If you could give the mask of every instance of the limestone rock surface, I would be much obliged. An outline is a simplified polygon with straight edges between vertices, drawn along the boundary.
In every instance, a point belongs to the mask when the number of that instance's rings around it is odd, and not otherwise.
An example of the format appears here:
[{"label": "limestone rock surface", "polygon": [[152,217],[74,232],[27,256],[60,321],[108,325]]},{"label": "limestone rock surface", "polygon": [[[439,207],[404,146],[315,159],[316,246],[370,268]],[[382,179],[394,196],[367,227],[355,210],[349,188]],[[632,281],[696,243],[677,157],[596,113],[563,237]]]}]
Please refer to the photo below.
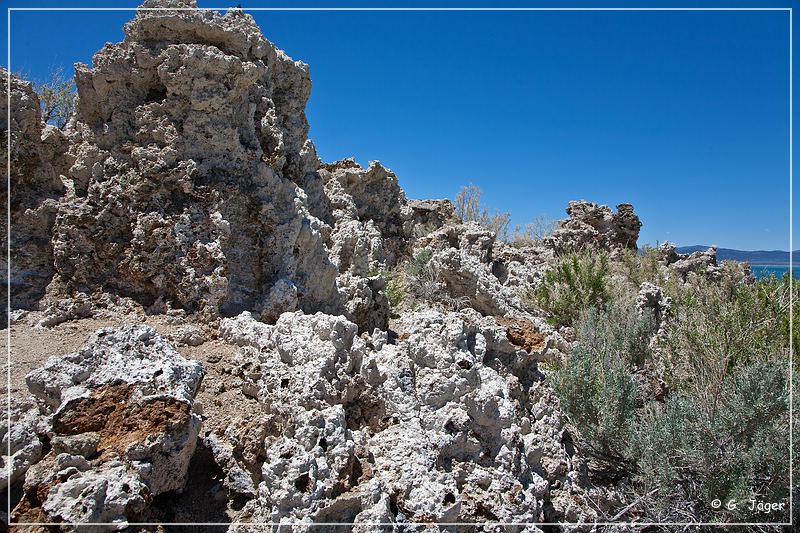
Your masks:
[{"label": "limestone rock surface", "polygon": [[[70,136],[70,156],[75,160],[68,172],[75,189],[60,207],[53,235],[55,268],[62,284],[73,291],[101,288],[132,296],[148,306],[160,298],[182,308],[214,317],[249,310],[274,312],[275,303],[310,310],[340,311],[343,303],[335,284],[337,270],[325,244],[326,225],[309,212],[306,194],[298,183],[319,164],[307,135],[308,126],[303,109],[310,93],[309,67],[288,57],[265,39],[250,16],[235,8],[222,15],[213,11],[141,11],[125,27],[125,41],[104,48],[93,57],[93,66],[77,65],[78,102]],[[288,280],[296,290],[296,300],[276,300],[273,287]]]},{"label": "limestone rock surface", "polygon": [[[0,68],[0,86],[5,94],[10,94],[10,109],[6,97],[0,103],[0,129],[3,133],[0,165],[3,175],[9,175],[11,215],[10,242],[13,251],[10,286],[12,308],[35,309],[54,273],[51,236],[57,213],[58,201],[66,191],[60,176],[66,173],[69,166],[67,152],[68,140],[62,131],[43,122],[38,97],[29,83],[12,75],[10,88],[8,72]],[[9,158],[7,151],[7,137],[11,136],[10,171],[6,168]],[[6,216],[0,224],[6,236]]]},{"label": "limestone rock surface", "polygon": [[[414,221],[419,233],[427,234],[438,229],[447,224],[455,224],[459,223],[452,200],[447,199],[441,200],[411,200],[408,205],[412,210]],[[425,236],[419,234],[416,236]]]},{"label": "limestone rock surface", "polygon": [[0,471],[0,490],[4,490],[23,476],[32,465],[39,461],[43,453],[43,443],[40,437],[46,430],[36,407],[32,403],[12,397],[10,401],[9,417],[3,416],[0,422],[0,442],[2,457],[2,471]]},{"label": "limestone rock surface", "polygon": [[669,267],[676,272],[685,281],[690,273],[703,274],[713,277],[719,277],[720,272],[716,257],[716,247],[711,247],[706,250],[694,252],[690,254],[676,254],[676,261],[669,263]]},{"label": "limestone rock surface", "polygon": [[[241,346],[239,374],[250,392],[264,407],[256,440],[247,445],[241,443],[245,419],[220,435],[214,435],[217,457],[229,475],[229,486],[254,487],[254,498],[247,503],[238,518],[242,521],[354,522],[355,527],[378,516],[383,521],[400,524],[424,521],[482,521],[486,519],[522,522],[569,516],[589,519],[592,509],[569,509],[569,492],[586,490],[561,443],[565,425],[555,399],[536,370],[536,362],[547,347],[545,337],[530,338],[528,344],[519,337],[520,323],[514,335],[493,319],[470,309],[460,313],[422,312],[404,315],[398,324],[398,342],[390,345],[380,333],[358,335],[356,325],[342,318],[319,314],[285,313],[274,326],[261,323],[248,314],[222,321],[221,336]],[[240,525],[235,531],[252,530]]]},{"label": "limestone rock surface", "polygon": [[664,323],[670,316],[672,308],[672,298],[665,295],[663,289],[649,282],[645,282],[641,284],[636,301],[636,306],[639,314],[650,313],[654,321],[657,328],[662,332]]},{"label": "limestone rock surface", "polygon": [[538,285],[545,269],[547,259],[552,257],[552,252],[542,247],[519,249],[500,241],[493,232],[475,222],[464,224],[448,224],[416,240],[414,255],[422,251],[430,254],[429,263],[435,282],[441,284],[451,308],[457,309],[470,307],[487,316],[528,315],[521,297],[526,288]]},{"label": "limestone rock surface", "polygon": [[587,247],[609,251],[629,249],[636,250],[636,244],[641,226],[641,222],[630,204],[621,204],[617,206],[617,211],[613,212],[608,206],[582,201],[570,201],[566,210],[569,218],[560,222],[559,226],[551,235],[544,240],[546,244],[560,253],[575,251]]},{"label": "limestone rock surface", "polygon": [[344,315],[358,324],[362,331],[371,331],[375,328],[384,329],[388,327],[389,305],[384,293],[385,284],[375,275],[377,271],[395,266],[399,260],[410,253],[410,239],[414,225],[411,210],[395,175],[376,161],[371,162],[366,170],[350,158],[321,166],[318,175],[323,185],[322,196],[322,215],[331,225],[330,244],[332,259],[340,270],[336,283],[345,301]]},{"label": "limestone rock surface", "polygon": [[333,221],[333,253],[337,257],[340,273],[348,270],[365,277],[370,267],[379,263],[388,266],[396,264],[398,258],[406,255],[411,226],[410,220],[412,212],[394,174],[376,161],[371,162],[368,168],[364,169],[351,160],[330,164],[320,171],[325,184],[325,192],[330,204]]},{"label": "limestone rock surface", "polygon": [[15,511],[18,517],[31,517],[30,513],[39,512],[51,520],[71,522],[126,522],[145,509],[154,496],[169,491],[180,491],[184,488],[189,462],[194,452],[200,427],[200,418],[192,409],[193,400],[203,376],[203,368],[198,362],[186,360],[164,339],[148,326],[134,326],[120,329],[104,328],[97,331],[79,351],[63,357],[54,357],[28,375],[26,381],[45,418],[53,450],[26,475],[25,496]]}]

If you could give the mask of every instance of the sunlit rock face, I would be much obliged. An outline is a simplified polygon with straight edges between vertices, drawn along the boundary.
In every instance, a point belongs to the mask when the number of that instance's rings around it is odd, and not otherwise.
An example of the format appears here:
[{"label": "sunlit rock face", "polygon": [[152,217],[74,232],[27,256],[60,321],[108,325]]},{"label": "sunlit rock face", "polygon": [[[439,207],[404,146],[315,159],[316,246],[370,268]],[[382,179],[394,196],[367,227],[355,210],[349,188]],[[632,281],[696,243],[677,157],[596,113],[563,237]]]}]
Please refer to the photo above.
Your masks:
[{"label": "sunlit rock face", "polygon": [[385,333],[357,336],[357,326],[343,318],[322,314],[284,313],[274,326],[259,323],[248,313],[222,321],[221,337],[240,346],[235,372],[245,383],[247,393],[265,406],[253,431],[251,415],[243,416],[222,433],[206,437],[227,474],[226,486],[251,498],[238,515],[231,531],[257,531],[259,526],[247,527],[246,522],[353,522],[355,527],[369,527],[371,522],[391,523],[500,521],[533,522],[563,518],[592,520],[593,510],[573,505],[572,495],[585,491],[579,474],[562,442],[566,422],[535,364],[546,343],[542,335],[520,335],[522,322],[509,327],[470,309],[455,314],[426,310],[404,315],[396,326],[400,341],[389,344]]},{"label": "sunlit rock face", "polygon": [[608,206],[582,201],[570,201],[566,210],[569,218],[560,222],[552,236],[544,240],[546,244],[560,253],[574,251],[588,247],[614,252],[627,249],[636,250],[639,233],[642,225],[631,204],[619,204],[615,213]]},{"label": "sunlit rock face", "polygon": [[71,131],[73,197],[61,206],[53,237],[56,270],[62,283],[78,291],[99,286],[129,295],[148,303],[161,299],[177,306],[214,315],[263,310],[279,299],[273,290],[278,281],[294,295],[281,300],[290,309],[338,311],[342,303],[335,284],[337,271],[325,244],[326,225],[309,213],[305,192],[295,183],[317,169],[318,161],[308,137],[304,107],[311,89],[308,66],[294,61],[264,39],[251,17],[236,9],[225,13],[190,11],[141,11],[125,27],[125,41],[105,47],[93,57],[93,68],[79,64],[75,71],[79,97]]},{"label": "sunlit rock face", "polygon": [[[184,490],[190,460],[194,452],[201,423],[200,417],[193,410],[194,398],[204,373],[201,363],[183,358],[172,345],[147,325],[123,328],[104,328],[96,331],[79,351],[62,357],[53,357],[26,377],[28,388],[38,404],[29,411],[41,416],[38,433],[47,434],[48,454],[33,466],[21,463],[27,469],[22,500],[12,515],[17,522],[37,521],[78,523],[131,521],[150,504],[153,497],[165,492]],[[28,432],[22,440],[17,429],[15,443],[21,459],[41,456],[37,432]],[[28,420],[22,419],[23,428],[32,426]],[[20,440],[29,444],[21,447]]]}]

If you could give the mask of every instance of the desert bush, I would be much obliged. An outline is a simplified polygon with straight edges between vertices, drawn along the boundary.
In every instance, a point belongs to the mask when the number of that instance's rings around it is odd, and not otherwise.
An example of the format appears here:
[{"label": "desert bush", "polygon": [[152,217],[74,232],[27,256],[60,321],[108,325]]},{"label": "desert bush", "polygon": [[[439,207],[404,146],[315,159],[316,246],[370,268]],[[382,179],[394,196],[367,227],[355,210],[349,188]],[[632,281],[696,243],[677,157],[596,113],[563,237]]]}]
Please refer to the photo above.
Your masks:
[{"label": "desert bush", "polygon": [[400,277],[392,273],[385,273],[386,284],[386,288],[385,290],[386,296],[392,308],[397,308],[402,304],[406,297],[407,292],[405,284]]},{"label": "desert bush", "polygon": [[[696,283],[679,288],[673,295],[673,322],[660,346],[667,366],[671,369],[671,387],[688,393],[709,406],[715,404],[726,381],[734,369],[759,361],[774,361],[788,356],[788,298],[781,298],[782,291],[788,291],[789,279],[785,285],[772,281],[746,284],[724,276],[720,281],[698,279]],[[785,335],[779,334],[784,323],[787,323]]]},{"label": "desert bush", "polygon": [[[749,510],[749,500],[786,502],[788,495],[788,324],[788,291],[797,285],[790,279],[743,283],[741,277],[727,273],[718,281],[701,279],[674,292],[673,318],[666,335],[659,344],[672,394],[665,406],[651,404],[640,421],[634,455],[640,470],[640,483],[673,488],[671,507],[691,504],[693,516],[706,520],[760,519]],[[739,502],[736,509],[713,510],[707,505],[714,499]],[[678,441],[665,439],[663,427],[680,428]],[[660,505],[668,501],[662,493]]]},{"label": "desert bush", "polygon": [[552,234],[558,226],[558,221],[546,219],[542,216],[537,217],[523,226],[517,224],[512,232],[509,228],[511,213],[495,210],[491,211],[481,204],[482,191],[477,185],[471,185],[462,187],[456,196],[454,203],[456,215],[464,222],[476,222],[495,233],[498,239],[502,240],[516,247],[530,246],[540,242],[546,237]]},{"label": "desert bush", "polygon": [[576,334],[581,346],[595,353],[616,354],[617,358],[623,360],[628,368],[635,369],[643,368],[652,360],[652,351],[650,347],[650,341],[656,330],[655,322],[651,314],[640,315],[630,306],[610,305],[603,311],[590,307],[576,324]]},{"label": "desert bush", "polygon": [[517,225],[509,238],[509,244],[516,247],[530,246],[539,243],[546,237],[550,236],[558,226],[558,222],[553,220],[548,220],[541,216],[539,216],[524,226]]},{"label": "desert bush", "polygon": [[396,308],[400,306],[406,298],[407,294],[405,283],[400,272],[396,269],[386,270],[381,264],[374,264],[369,267],[368,277],[379,276],[383,278],[385,283],[384,293],[392,308]]},{"label": "desert bush", "polygon": [[[604,306],[590,306],[574,324],[579,345],[552,375],[553,386],[576,434],[576,445],[595,467],[590,472],[615,472],[618,477],[627,477],[626,486],[637,503],[637,512],[654,521],[784,521],[789,514],[758,515],[750,510],[750,501],[789,502],[789,451],[788,342],[789,291],[797,291],[797,282],[787,278],[744,283],[740,277],[724,274],[720,280],[699,279],[691,285],[670,285],[670,296],[674,299],[673,314],[663,334],[652,344],[654,326],[650,317],[637,317],[629,303],[622,305],[619,298]],[[668,382],[668,393],[664,399],[650,399],[638,389],[642,376],[660,372]],[[711,502],[717,498],[724,504],[722,509],[712,509]],[[736,501],[736,509],[726,507],[729,501]]]},{"label": "desert bush", "polygon": [[438,229],[434,223],[419,223],[414,225],[413,232],[414,239],[418,239],[429,235]]},{"label": "desert bush", "polygon": [[633,287],[638,287],[645,282],[649,282],[661,286],[665,285],[666,281],[659,267],[659,263],[660,255],[657,248],[646,245],[641,250],[624,250],[622,253],[618,262],[615,266],[624,279],[628,281]]},{"label": "desert bush", "polygon": [[494,232],[498,238],[505,240],[508,238],[508,227],[511,215],[509,212],[489,211],[489,209],[483,206],[480,201],[482,193],[481,189],[475,185],[470,185],[461,188],[455,198],[454,204],[456,215],[464,222],[476,222]]},{"label": "desert bush", "polygon": [[424,277],[432,280],[435,276],[430,264],[430,262],[433,256],[433,251],[427,248],[425,248],[416,252],[411,259],[411,260],[406,263],[405,270],[410,276],[417,278]]},{"label": "desert bush", "polygon": [[61,66],[51,70],[49,76],[45,81],[33,83],[33,88],[39,97],[42,114],[42,118],[45,123],[53,125],[63,130],[74,111],[75,105],[76,88],[73,79],[66,74]]},{"label": "desert bush", "polygon": [[560,400],[562,407],[579,433],[583,451],[596,460],[617,462],[617,467],[623,468],[629,457],[628,443],[635,428],[635,412],[640,400],[639,386],[631,373],[631,367],[639,363],[647,352],[648,338],[642,338],[641,331],[652,330],[650,317],[637,317],[633,313],[615,309],[607,313],[595,308],[588,308],[576,326],[579,343],[567,359],[553,374],[553,386]]},{"label": "desert bush", "polygon": [[452,295],[445,284],[440,279],[438,267],[432,260],[434,254],[432,250],[426,248],[416,252],[411,259],[405,263],[403,269],[409,294],[413,297],[415,308],[422,304],[432,305],[446,311],[457,311],[469,306],[469,300],[465,297],[457,297]]},{"label": "desert bush", "polygon": [[445,284],[440,281],[437,266],[432,262],[433,254],[432,250],[426,248],[418,251],[391,270],[383,270],[378,273],[386,280],[386,296],[393,308],[404,307],[414,310],[422,306],[433,306],[448,311],[455,311],[468,307],[469,301],[465,298],[456,298],[449,293]]},{"label": "desert bush", "polygon": [[438,272],[435,267],[431,262],[433,255],[433,251],[429,249],[425,248],[414,253],[412,257],[402,265],[402,271],[411,295],[417,304],[425,302],[433,303],[440,300],[447,294],[443,284],[438,281]]},{"label": "desert bush", "polygon": [[638,386],[627,370],[623,360],[610,353],[597,353],[579,346],[573,352],[564,366],[556,371],[553,377],[553,386],[560,399],[562,407],[578,430],[581,438],[582,450],[585,454],[603,461],[626,462],[627,443],[634,428],[634,416],[638,398]]},{"label": "desert bush", "polygon": [[786,341],[778,347],[785,354],[788,350],[788,341],[790,337],[790,315],[791,313],[794,327],[791,332],[791,343],[795,357],[794,361],[796,369],[800,370],[800,362],[797,357],[800,352],[800,281],[786,273],[781,278],[771,275],[760,280],[757,285],[758,297],[772,307],[772,312],[777,316],[777,329],[773,338],[778,341]]},{"label": "desert bush", "polygon": [[592,253],[582,252],[565,256],[557,262],[553,269],[546,272],[538,289],[534,293],[535,303],[550,314],[549,321],[554,324],[565,325],[572,325],[584,310],[591,308],[601,308],[610,300],[608,255],[601,253]]},{"label": "desert bush", "polygon": [[[712,408],[700,399],[683,393],[672,395],[663,405],[653,401],[646,408],[631,438],[631,459],[637,464],[636,481],[644,491],[657,490],[659,496],[648,503],[659,520],[688,515],[699,521],[714,520],[759,519],[749,508],[750,500],[786,502],[788,494],[788,400],[785,369],[763,362],[756,362],[734,370],[724,383],[717,402]],[[709,504],[717,498],[725,504],[721,509],[713,509]],[[729,501],[737,502],[736,510],[726,506]],[[768,520],[777,520],[773,514]]]}]

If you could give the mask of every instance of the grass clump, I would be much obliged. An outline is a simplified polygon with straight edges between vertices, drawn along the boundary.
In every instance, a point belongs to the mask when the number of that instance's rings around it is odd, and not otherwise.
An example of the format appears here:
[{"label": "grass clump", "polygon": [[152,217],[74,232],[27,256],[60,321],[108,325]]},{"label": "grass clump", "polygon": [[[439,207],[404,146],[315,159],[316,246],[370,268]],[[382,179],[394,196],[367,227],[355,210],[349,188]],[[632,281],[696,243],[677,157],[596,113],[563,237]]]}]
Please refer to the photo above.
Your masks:
[{"label": "grass clump", "polygon": [[603,253],[592,253],[582,252],[568,255],[559,260],[553,269],[546,272],[539,288],[534,293],[534,302],[550,314],[549,321],[554,325],[572,326],[584,311],[590,308],[602,309],[611,298],[608,256]]}]

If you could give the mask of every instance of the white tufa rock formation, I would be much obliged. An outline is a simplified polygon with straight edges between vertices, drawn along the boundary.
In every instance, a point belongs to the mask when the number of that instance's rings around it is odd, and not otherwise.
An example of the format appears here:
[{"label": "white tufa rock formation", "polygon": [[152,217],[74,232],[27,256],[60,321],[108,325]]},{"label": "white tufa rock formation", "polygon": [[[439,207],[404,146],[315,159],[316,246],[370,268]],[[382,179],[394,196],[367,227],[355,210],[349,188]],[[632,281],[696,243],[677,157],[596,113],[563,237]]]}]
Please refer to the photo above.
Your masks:
[{"label": "white tufa rock formation", "polygon": [[[189,462],[194,452],[201,420],[192,410],[193,399],[203,377],[202,366],[179,355],[170,344],[147,325],[120,329],[104,328],[97,331],[78,352],[62,357],[54,357],[26,377],[29,390],[36,399],[46,424],[46,433],[53,449],[42,461],[28,470],[24,485],[25,495],[15,511],[15,521],[61,521],[74,523],[109,522],[124,524],[146,509],[153,496],[169,491],[179,491],[184,488]],[[14,448],[26,450],[29,458],[36,455],[38,435],[28,430],[29,444],[22,446],[17,437]]]},{"label": "white tufa rock formation", "polygon": [[39,461],[43,454],[43,445],[39,436],[47,430],[33,404],[12,397],[10,403],[8,417],[3,416],[0,422],[0,442],[3,468],[0,474],[0,490],[4,490],[23,476],[32,465]]},{"label": "white tufa rock formation", "polygon": [[590,247],[613,252],[626,249],[636,249],[636,244],[641,226],[641,222],[630,204],[618,204],[616,214],[608,206],[582,201],[570,201],[566,210],[569,218],[561,222],[553,235],[545,239],[547,245],[560,253],[573,251],[586,247]]},{"label": "white tufa rock formation", "polygon": [[[223,321],[220,329],[222,337],[241,346],[238,374],[245,382],[244,388],[264,406],[255,440],[244,444],[242,429],[250,419],[247,413],[230,427],[240,429],[208,437],[223,468],[229,473],[227,484],[253,495],[236,520],[244,522],[353,522],[356,526],[377,520],[391,523],[485,521],[530,522],[564,518],[590,520],[595,516],[591,508],[572,507],[570,494],[585,492],[577,469],[564,445],[564,421],[552,393],[543,383],[535,365],[546,349],[545,337],[531,337],[527,350],[512,343],[506,329],[491,318],[470,309],[461,313],[421,312],[404,315],[398,325],[399,343],[389,344],[384,333],[359,337],[356,325],[340,317],[286,313],[272,326],[258,322],[248,313]],[[235,531],[256,531],[243,525]]]},{"label": "white tufa rock formation", "polygon": [[[53,248],[51,242],[52,229],[56,218],[59,198],[64,194],[65,188],[59,177],[69,168],[68,142],[63,132],[42,122],[39,99],[30,84],[12,76],[10,89],[7,70],[0,69],[0,85],[4,94],[9,93],[11,106],[11,132],[7,131],[8,117],[7,99],[3,98],[0,104],[0,129],[4,133],[0,150],[0,166],[4,177],[8,174],[11,186],[10,197],[12,225],[11,242],[13,253],[10,284],[12,308],[30,308],[41,298],[54,273]],[[11,134],[11,172],[7,167],[7,137]],[[5,238],[3,248],[3,286],[6,287]],[[0,226],[6,235],[6,217],[2,216]]]},{"label": "white tufa rock formation", "polygon": [[[365,328],[386,327],[387,306],[380,283],[367,277],[371,265],[393,264],[405,250],[411,212],[393,174],[376,163],[366,171],[354,164],[321,166],[307,132],[304,108],[311,90],[308,66],[292,60],[265,39],[251,17],[236,9],[223,16],[213,11],[141,11],[125,28],[125,41],[105,47],[93,57],[93,67],[76,64],[77,104],[66,138],[62,132],[41,123],[37,99],[28,85],[13,79],[13,163],[14,307],[35,308],[49,282],[47,301],[99,289],[130,296],[147,306],[161,302],[212,318],[251,310],[271,322],[284,311],[344,313]],[[146,2],[145,6],[193,7],[195,2]]]}]

